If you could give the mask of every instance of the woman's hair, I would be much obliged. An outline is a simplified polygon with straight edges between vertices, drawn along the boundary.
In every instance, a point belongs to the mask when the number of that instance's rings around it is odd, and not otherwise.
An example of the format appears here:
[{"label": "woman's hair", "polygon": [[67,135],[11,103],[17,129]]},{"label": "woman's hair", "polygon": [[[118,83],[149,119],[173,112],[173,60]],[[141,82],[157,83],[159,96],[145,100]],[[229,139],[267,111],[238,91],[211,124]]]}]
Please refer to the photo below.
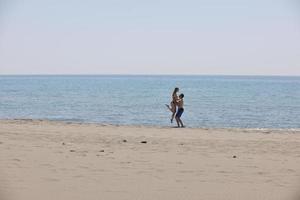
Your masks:
[{"label": "woman's hair", "polygon": [[179,90],[180,89],[176,87],[173,92],[173,94],[177,93]]}]

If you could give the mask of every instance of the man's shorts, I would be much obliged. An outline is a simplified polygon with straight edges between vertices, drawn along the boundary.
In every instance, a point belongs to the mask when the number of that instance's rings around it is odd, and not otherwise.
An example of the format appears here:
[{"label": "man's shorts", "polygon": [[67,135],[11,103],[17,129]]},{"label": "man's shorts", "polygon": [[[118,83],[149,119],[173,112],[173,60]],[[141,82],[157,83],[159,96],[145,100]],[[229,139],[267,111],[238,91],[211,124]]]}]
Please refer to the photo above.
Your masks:
[{"label": "man's shorts", "polygon": [[184,109],[183,108],[179,108],[176,114],[176,117],[179,118],[180,118],[182,114],[184,111]]}]

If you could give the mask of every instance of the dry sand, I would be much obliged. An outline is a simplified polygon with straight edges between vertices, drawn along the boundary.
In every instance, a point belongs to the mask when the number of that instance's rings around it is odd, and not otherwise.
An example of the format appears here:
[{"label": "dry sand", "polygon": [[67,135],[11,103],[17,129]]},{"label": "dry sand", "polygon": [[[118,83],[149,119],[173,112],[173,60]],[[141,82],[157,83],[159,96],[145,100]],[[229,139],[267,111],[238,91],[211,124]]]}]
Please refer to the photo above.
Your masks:
[{"label": "dry sand", "polygon": [[0,128],[0,200],[7,200],[174,200],[274,200],[297,199],[296,195],[300,188],[300,130],[257,130],[235,129],[184,129],[145,127],[136,127],[87,124],[74,124],[58,122],[23,120],[1,120]]}]

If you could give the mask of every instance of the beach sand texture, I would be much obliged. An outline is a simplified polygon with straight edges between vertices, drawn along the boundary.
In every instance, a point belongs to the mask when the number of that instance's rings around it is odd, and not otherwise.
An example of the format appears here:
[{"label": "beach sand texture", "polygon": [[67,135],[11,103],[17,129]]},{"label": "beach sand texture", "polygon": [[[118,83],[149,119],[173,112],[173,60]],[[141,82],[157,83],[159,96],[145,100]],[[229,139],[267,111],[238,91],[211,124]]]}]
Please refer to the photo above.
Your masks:
[{"label": "beach sand texture", "polygon": [[297,193],[300,189],[300,130],[263,130],[229,129],[179,129],[173,128],[139,127],[86,124],[78,124],[32,120],[1,120],[0,128],[0,200],[132,200],[257,200],[274,200],[297,199]]}]

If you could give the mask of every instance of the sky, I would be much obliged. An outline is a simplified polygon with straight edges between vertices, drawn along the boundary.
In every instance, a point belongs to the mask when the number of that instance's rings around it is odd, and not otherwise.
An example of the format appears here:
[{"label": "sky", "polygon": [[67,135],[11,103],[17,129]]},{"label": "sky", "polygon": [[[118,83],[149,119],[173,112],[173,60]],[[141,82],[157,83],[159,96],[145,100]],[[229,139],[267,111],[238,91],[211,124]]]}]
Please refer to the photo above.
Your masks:
[{"label": "sky", "polygon": [[184,0],[153,0],[149,1],[141,0],[84,0],[0,0],[0,74],[193,74],[230,75],[293,75],[300,76],[300,0]]}]

